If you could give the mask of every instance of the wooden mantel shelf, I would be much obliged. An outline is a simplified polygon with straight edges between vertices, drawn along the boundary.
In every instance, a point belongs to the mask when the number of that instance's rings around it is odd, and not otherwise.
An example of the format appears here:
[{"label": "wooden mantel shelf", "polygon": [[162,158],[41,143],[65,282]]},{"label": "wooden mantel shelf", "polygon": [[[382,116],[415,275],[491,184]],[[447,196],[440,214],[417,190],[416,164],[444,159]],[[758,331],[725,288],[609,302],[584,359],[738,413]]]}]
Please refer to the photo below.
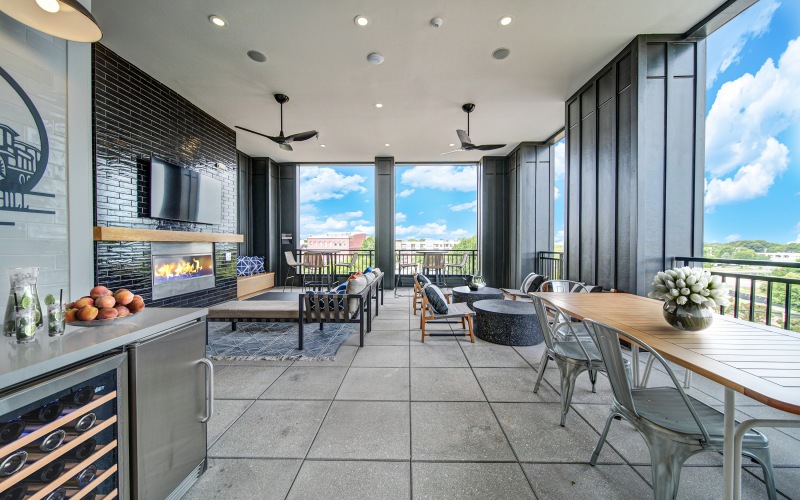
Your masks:
[{"label": "wooden mantel shelf", "polygon": [[218,243],[222,242],[233,243],[241,243],[245,240],[243,234],[230,234],[199,232],[140,229],[117,227],[110,227],[94,226],[94,241],[136,241],[159,242],[211,242]]}]

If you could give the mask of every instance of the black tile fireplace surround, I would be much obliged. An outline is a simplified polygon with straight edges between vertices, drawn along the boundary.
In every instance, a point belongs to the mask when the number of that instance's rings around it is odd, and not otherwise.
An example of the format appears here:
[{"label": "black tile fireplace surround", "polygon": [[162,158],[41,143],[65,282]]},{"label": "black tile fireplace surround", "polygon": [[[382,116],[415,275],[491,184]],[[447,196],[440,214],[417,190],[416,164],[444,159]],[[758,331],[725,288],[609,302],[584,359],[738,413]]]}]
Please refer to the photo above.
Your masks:
[{"label": "black tile fireplace surround", "polygon": [[[94,44],[92,54],[93,100],[95,225],[179,231],[201,231],[219,233],[237,233],[237,180],[235,132],[101,44]],[[113,242],[97,241],[95,245],[95,268],[96,282],[112,289],[127,288],[144,298],[149,307],[201,307],[236,298],[236,275],[237,243],[214,243],[213,248],[215,282],[212,288],[153,300],[152,289],[153,276],[151,242]],[[148,162],[151,154],[220,180],[223,186],[222,221],[218,226],[154,219],[144,216],[147,193],[146,177],[141,165]],[[227,165],[227,170],[214,166],[218,162]]]}]

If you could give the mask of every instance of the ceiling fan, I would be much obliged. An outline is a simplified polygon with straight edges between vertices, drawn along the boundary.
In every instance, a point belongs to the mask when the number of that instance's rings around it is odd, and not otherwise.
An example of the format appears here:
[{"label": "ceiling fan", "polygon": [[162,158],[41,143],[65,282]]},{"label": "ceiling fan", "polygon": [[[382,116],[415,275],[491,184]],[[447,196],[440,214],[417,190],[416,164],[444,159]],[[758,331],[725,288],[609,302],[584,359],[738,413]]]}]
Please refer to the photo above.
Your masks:
[{"label": "ceiling fan", "polygon": [[442,155],[463,151],[471,151],[475,150],[486,151],[502,148],[506,146],[505,144],[483,145],[475,145],[469,137],[469,115],[475,108],[475,104],[471,103],[467,103],[462,106],[462,110],[467,113],[467,131],[459,129],[456,131],[462,148],[444,153]]},{"label": "ceiling fan", "polygon": [[238,126],[234,127],[269,139],[278,144],[280,148],[289,151],[294,151],[290,144],[296,141],[304,141],[314,137],[318,137],[319,133],[315,130],[284,136],[283,127],[283,104],[289,101],[289,96],[278,93],[274,95],[275,100],[280,104],[281,110],[281,128],[278,136],[270,136],[253,130]]}]

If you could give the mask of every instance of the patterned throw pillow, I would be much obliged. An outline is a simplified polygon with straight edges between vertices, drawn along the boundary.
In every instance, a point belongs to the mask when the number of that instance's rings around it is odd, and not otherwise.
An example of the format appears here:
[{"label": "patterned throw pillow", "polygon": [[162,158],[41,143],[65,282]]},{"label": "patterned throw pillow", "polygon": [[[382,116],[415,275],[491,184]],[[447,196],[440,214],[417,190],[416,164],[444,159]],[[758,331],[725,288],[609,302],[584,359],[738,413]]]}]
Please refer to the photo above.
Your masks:
[{"label": "patterned throw pillow", "polygon": [[337,293],[346,293],[347,283],[345,282],[340,285],[335,289],[333,290]]},{"label": "patterned throw pillow", "polygon": [[245,256],[237,256],[237,276],[241,277],[244,276],[249,276],[253,274],[255,270],[255,265],[253,261],[253,257]]},{"label": "patterned throw pillow", "polygon": [[419,284],[424,287],[425,286],[426,286],[432,283],[431,282],[426,276],[421,273],[417,273],[416,275],[416,279]]},{"label": "patterned throw pillow", "polygon": [[520,287],[520,291],[524,293],[528,293],[533,291],[537,291],[538,289],[545,280],[544,276],[534,273],[530,273],[523,281]]},{"label": "patterned throw pillow", "polygon": [[255,268],[253,274],[256,274],[265,273],[265,258],[263,257],[253,257],[254,261]]},{"label": "patterned throw pillow", "polygon": [[430,284],[424,287],[424,290],[428,300],[435,312],[439,314],[447,314],[448,310],[448,306],[444,295],[436,285]]}]

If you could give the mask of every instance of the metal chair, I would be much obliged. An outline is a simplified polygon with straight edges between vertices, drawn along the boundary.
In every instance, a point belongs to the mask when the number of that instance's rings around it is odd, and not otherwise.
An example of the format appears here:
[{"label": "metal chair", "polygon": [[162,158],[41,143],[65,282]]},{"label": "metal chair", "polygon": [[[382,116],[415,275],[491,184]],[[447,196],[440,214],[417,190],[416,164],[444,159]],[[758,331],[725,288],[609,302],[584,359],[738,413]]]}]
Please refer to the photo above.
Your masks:
[{"label": "metal chair", "polygon": [[294,279],[299,277],[301,288],[305,291],[305,283],[304,276],[302,272],[303,263],[296,260],[292,251],[286,251],[284,253],[287,264],[292,272],[292,274],[287,275],[284,284],[283,290],[285,293],[287,282],[291,281],[293,288],[294,286]]},{"label": "metal chair", "polygon": [[351,276],[355,271],[359,254],[356,250],[356,252],[352,253],[351,258],[349,262],[339,262],[335,263],[336,274],[338,274],[339,267],[345,270],[343,271]]},{"label": "metal chair", "polygon": [[569,280],[549,280],[542,283],[539,287],[538,291],[544,292],[563,293],[588,293],[589,291],[588,287],[583,283]]},{"label": "metal chair", "polygon": [[[414,262],[415,254],[398,254],[398,272],[395,283],[394,292],[394,296],[397,297],[397,291],[401,283],[401,279],[404,271],[413,271],[409,274],[413,275],[417,273],[418,264]],[[416,281],[415,279],[414,284],[416,293]]]},{"label": "metal chair", "polygon": [[424,253],[422,268],[426,274],[434,276],[433,282],[439,286],[445,286],[442,276],[445,268],[445,254],[441,253]]},{"label": "metal chair", "polygon": [[[643,437],[650,451],[654,499],[674,499],[678,493],[682,463],[700,451],[723,451],[723,413],[685,394],[677,378],[664,359],[644,342],[626,333],[605,324],[586,319],[584,321],[603,357],[613,393],[613,399],[604,430],[590,460],[591,465],[595,465],[608,434],[610,426],[615,417],[623,418],[632,424]],[[656,360],[661,363],[672,381],[674,387],[645,388],[634,389],[624,369],[624,359],[619,342],[620,338],[646,348]],[[776,499],[774,480],[767,437],[755,430],[749,430],[744,437],[742,454],[753,459],[761,465],[770,500]]]},{"label": "metal chair", "polygon": [[464,252],[459,262],[455,264],[449,263],[445,263],[445,274],[454,274],[456,273],[451,273],[451,269],[459,270],[465,283],[467,282],[467,276],[465,272],[468,257],[468,253]]},{"label": "metal chair", "polygon": [[320,289],[332,287],[329,274],[329,267],[324,253],[310,252],[305,255],[304,266],[310,271],[303,276],[314,275],[313,281],[308,281],[304,279],[304,286],[318,287]]},{"label": "metal chair", "polygon": [[540,364],[536,381],[533,392],[537,394],[549,359],[553,359],[559,368],[561,377],[561,398],[562,408],[560,425],[565,426],[566,416],[569,410],[576,379],[583,371],[588,371],[592,387],[594,393],[598,371],[605,371],[601,355],[591,338],[579,336],[576,332],[572,321],[556,322],[547,321],[547,308],[551,309],[556,311],[556,317],[569,317],[556,306],[549,301],[538,296],[532,296],[534,304],[547,348]]},{"label": "metal chair", "polygon": [[530,300],[529,293],[531,291],[537,291],[540,289],[541,283],[546,282],[549,278],[535,273],[530,273],[521,282],[519,289],[502,288],[500,289],[504,294],[511,297],[513,301],[517,301],[519,297],[525,301]]}]

